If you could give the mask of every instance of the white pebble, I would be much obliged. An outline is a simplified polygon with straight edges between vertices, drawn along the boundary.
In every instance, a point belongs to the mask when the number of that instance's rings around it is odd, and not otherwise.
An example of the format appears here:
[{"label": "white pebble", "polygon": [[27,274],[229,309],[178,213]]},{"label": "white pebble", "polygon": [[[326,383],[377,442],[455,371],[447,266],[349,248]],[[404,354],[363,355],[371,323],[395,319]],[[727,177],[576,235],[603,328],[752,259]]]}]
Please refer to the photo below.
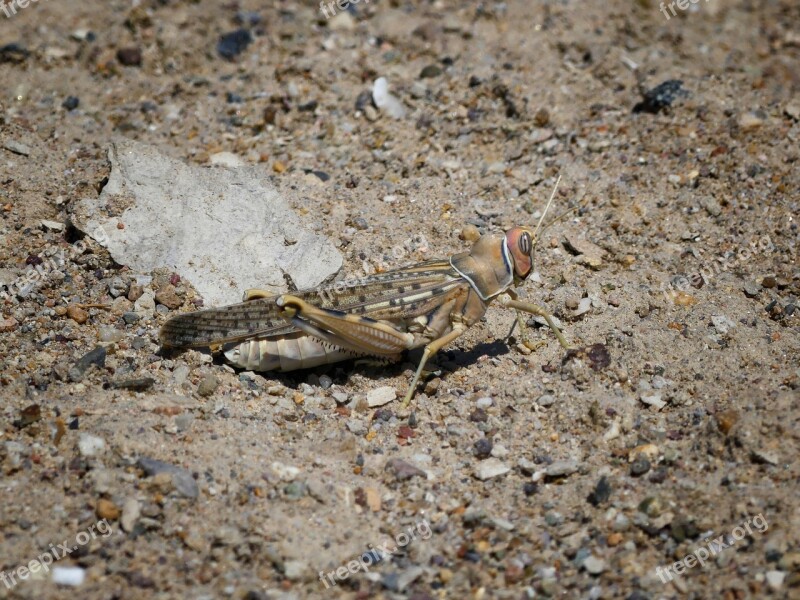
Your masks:
[{"label": "white pebble", "polygon": [[278,462],[273,462],[271,466],[273,471],[284,481],[293,481],[300,472],[299,468]]},{"label": "white pebble", "polygon": [[369,407],[372,408],[382,406],[396,399],[397,394],[395,389],[390,386],[384,386],[369,391],[367,394],[367,402]]},{"label": "white pebble", "polygon": [[71,586],[76,587],[82,585],[85,579],[85,570],[80,567],[54,567],[52,570],[52,581],[57,585]]},{"label": "white pebble", "polygon": [[400,119],[404,117],[406,112],[404,107],[398,99],[389,93],[388,88],[388,82],[384,76],[375,80],[373,87],[373,100],[382,113],[386,113],[393,118]]},{"label": "white pebble", "polygon": [[80,454],[85,457],[93,457],[101,454],[105,450],[106,444],[105,440],[99,437],[86,433],[80,433],[78,444]]}]

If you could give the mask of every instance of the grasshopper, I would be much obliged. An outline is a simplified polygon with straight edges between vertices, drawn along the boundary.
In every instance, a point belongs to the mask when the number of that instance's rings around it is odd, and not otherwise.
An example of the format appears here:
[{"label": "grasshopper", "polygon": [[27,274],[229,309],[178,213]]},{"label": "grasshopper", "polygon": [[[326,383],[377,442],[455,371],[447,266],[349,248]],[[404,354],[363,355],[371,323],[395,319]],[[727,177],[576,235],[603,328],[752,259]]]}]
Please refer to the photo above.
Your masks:
[{"label": "grasshopper", "polygon": [[277,294],[258,289],[246,290],[243,303],[182,314],[167,320],[160,332],[161,345],[173,348],[210,347],[214,353],[223,350],[228,363],[241,368],[259,371],[291,371],[366,356],[398,361],[403,351],[424,347],[423,354],[402,404],[405,408],[411,400],[428,359],[481,319],[493,301],[517,311],[516,323],[524,330],[521,312],[543,317],[563,347],[570,348],[549,313],[542,307],[521,300],[511,288],[521,286],[532,272],[536,235],[555,195],[558,182],[536,228],[513,227],[502,235],[488,234],[479,238],[469,251],[373,275],[343,287],[323,287],[291,293]]}]

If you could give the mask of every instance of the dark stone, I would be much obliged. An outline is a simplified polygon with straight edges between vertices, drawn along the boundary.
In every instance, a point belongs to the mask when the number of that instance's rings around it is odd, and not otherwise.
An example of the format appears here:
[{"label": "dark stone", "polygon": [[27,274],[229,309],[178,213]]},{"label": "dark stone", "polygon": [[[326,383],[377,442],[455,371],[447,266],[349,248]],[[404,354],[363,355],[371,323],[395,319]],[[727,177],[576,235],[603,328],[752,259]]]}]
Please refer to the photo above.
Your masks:
[{"label": "dark stone", "polygon": [[493,444],[491,440],[485,437],[484,437],[477,440],[474,444],[474,452],[477,458],[482,459],[488,458],[491,454]]},{"label": "dark stone", "polygon": [[594,489],[587,498],[588,502],[594,506],[598,506],[608,501],[613,490],[606,476],[602,476],[596,485]]},{"label": "dark stone", "polygon": [[134,391],[145,391],[154,385],[155,381],[153,378],[147,377],[138,378],[111,382],[111,387],[117,389],[128,389]]},{"label": "dark stone", "polygon": [[682,88],[683,80],[667,80],[643,94],[643,100],[635,105],[633,109],[633,113],[647,112],[645,113],[656,114],[665,108],[670,107],[675,100],[682,97],[688,97],[689,93]]},{"label": "dark stone", "polygon": [[420,79],[431,78],[439,77],[442,73],[442,69],[437,65],[428,65],[422,69],[420,75]]},{"label": "dark stone", "polygon": [[142,63],[142,53],[140,49],[136,47],[128,47],[126,48],[120,48],[117,52],[117,59],[123,66],[134,66],[139,67]]},{"label": "dark stone", "polygon": [[107,353],[105,348],[101,346],[97,346],[78,360],[72,368],[70,368],[68,375],[72,382],[80,382],[89,368],[94,364],[99,368],[105,367],[105,361]]},{"label": "dark stone", "polygon": [[252,43],[253,39],[248,29],[239,29],[232,32],[222,35],[219,40],[217,46],[218,53],[225,59],[231,60],[240,54]]},{"label": "dark stone", "polygon": [[633,462],[630,467],[630,474],[635,477],[641,476],[649,471],[651,467],[650,463],[645,457],[640,455]]},{"label": "dark stone", "polygon": [[62,102],[62,107],[67,110],[73,110],[78,107],[80,102],[78,97],[73,96],[69,96]]}]

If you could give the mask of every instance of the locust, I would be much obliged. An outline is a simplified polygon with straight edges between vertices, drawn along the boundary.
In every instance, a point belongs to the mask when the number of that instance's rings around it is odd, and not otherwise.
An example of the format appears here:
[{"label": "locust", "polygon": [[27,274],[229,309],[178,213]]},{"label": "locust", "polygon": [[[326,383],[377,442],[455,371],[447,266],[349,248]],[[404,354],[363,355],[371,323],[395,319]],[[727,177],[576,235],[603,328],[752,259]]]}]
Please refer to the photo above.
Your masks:
[{"label": "locust", "polygon": [[408,407],[428,360],[482,318],[492,303],[517,311],[516,323],[524,331],[523,313],[542,317],[563,347],[570,347],[546,308],[520,299],[514,288],[523,285],[532,272],[537,235],[557,189],[558,180],[549,201],[535,229],[523,226],[514,227],[501,234],[484,234],[468,250],[443,259],[434,259],[397,269],[375,274],[343,286],[326,286],[290,293],[277,294],[261,289],[246,290],[243,303],[181,314],[169,319],[160,329],[160,341],[165,348],[210,348],[213,353],[221,352],[231,365],[248,370],[284,372],[314,367],[360,357],[372,357],[396,362],[405,351],[423,347],[422,355],[402,404]]}]

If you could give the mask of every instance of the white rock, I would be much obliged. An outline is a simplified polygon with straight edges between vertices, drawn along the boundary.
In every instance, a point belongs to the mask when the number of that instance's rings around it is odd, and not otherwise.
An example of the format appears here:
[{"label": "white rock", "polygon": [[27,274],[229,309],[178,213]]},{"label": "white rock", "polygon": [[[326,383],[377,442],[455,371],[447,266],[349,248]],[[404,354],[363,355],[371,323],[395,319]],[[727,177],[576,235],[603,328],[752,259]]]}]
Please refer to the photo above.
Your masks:
[{"label": "white rock", "polygon": [[397,394],[395,388],[388,386],[384,386],[369,391],[367,394],[367,403],[370,408],[382,406],[396,399]]},{"label": "white rock", "polygon": [[65,226],[63,223],[55,221],[47,220],[42,220],[41,222],[42,226],[49,230],[58,231],[63,231]]},{"label": "white rock", "polygon": [[152,315],[155,309],[155,303],[154,294],[149,290],[144,292],[134,304],[134,311],[139,314],[148,315]]},{"label": "white rock", "polygon": [[598,575],[604,571],[606,566],[605,561],[592,555],[585,559],[583,563],[583,566],[587,572],[593,575]]},{"label": "white rock", "polygon": [[292,581],[296,581],[301,579],[309,569],[308,564],[301,560],[288,560],[284,562],[284,574],[286,578]]},{"label": "white rock", "polygon": [[580,300],[578,308],[574,312],[574,316],[580,316],[588,312],[591,308],[592,303],[591,298],[585,297]]},{"label": "white rock", "polygon": [[783,585],[784,580],[786,573],[782,571],[772,570],[771,571],[767,571],[765,576],[767,584],[772,591],[777,591],[781,589]]},{"label": "white rock", "polygon": [[508,456],[509,452],[507,448],[501,444],[497,444],[493,446],[491,452],[491,456],[492,456],[498,459],[502,459]]},{"label": "white rock", "polygon": [[476,402],[477,407],[484,409],[491,407],[493,403],[493,399],[490,397],[480,397]]},{"label": "white rock", "polygon": [[120,523],[123,530],[129,533],[132,531],[141,514],[141,504],[134,498],[127,498],[123,505]]},{"label": "white rock", "polygon": [[727,333],[728,331],[736,326],[736,323],[731,320],[725,315],[712,315],[711,318],[712,323],[718,333],[723,334]]},{"label": "white rock", "polygon": [[237,168],[245,165],[246,163],[242,158],[231,152],[220,152],[214,154],[209,157],[209,164],[217,166],[222,166],[230,168]]},{"label": "white rock", "polygon": [[[152,146],[128,140],[113,143],[109,150],[111,169],[109,180],[98,199],[85,199],[78,202],[73,217],[76,226],[107,248],[116,262],[138,272],[148,273],[159,267],[166,267],[192,282],[208,306],[240,302],[244,289],[255,287],[285,289],[285,272],[299,289],[314,287],[338,271],[342,264],[342,256],[325,237],[304,228],[298,215],[293,212],[283,192],[279,193],[269,179],[271,175],[262,165],[250,165],[233,169],[192,166],[162,154]],[[121,212],[110,214],[109,206],[122,207]]]},{"label": "white rock", "polygon": [[104,439],[87,433],[81,433],[79,437],[78,446],[80,454],[85,457],[93,457],[103,453],[107,444]]},{"label": "white rock", "polygon": [[277,462],[273,462],[271,466],[273,471],[279,476],[279,478],[285,481],[293,481],[297,476],[301,472],[299,468],[281,463],[276,461]]},{"label": "white rock", "polygon": [[655,394],[651,395],[642,395],[641,401],[646,404],[653,407],[659,411],[665,407],[667,403],[661,399],[661,394]]},{"label": "white rock", "polygon": [[80,567],[65,567],[57,566],[52,568],[52,581],[57,585],[61,585],[77,587],[83,584],[85,579],[85,570]]},{"label": "white rock", "polygon": [[490,458],[483,461],[479,462],[475,470],[475,474],[477,478],[483,481],[506,474],[510,471],[509,467],[501,461],[495,458]]},{"label": "white rock", "polygon": [[384,77],[377,78],[373,85],[373,100],[381,112],[387,114],[393,118],[398,119],[404,118],[406,113],[405,109],[401,102],[388,91],[388,80]]},{"label": "white rock", "polygon": [[30,147],[22,143],[15,140],[9,140],[4,144],[4,148],[12,153],[17,154],[24,156],[29,156],[31,152]]}]

